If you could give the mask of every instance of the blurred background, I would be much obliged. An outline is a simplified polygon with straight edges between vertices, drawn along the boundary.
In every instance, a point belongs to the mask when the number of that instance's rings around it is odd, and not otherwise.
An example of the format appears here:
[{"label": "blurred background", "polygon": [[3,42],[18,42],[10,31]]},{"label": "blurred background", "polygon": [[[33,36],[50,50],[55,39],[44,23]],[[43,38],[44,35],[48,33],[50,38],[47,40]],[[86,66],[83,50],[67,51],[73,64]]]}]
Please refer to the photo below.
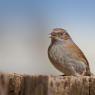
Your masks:
[{"label": "blurred background", "polygon": [[32,75],[36,74],[51,75],[55,75],[62,74],[58,71],[51,65],[47,55],[47,50],[50,43],[50,38],[49,40],[48,35],[52,30],[54,28],[65,28],[69,33],[78,46],[80,47],[85,54],[88,60],[89,60],[90,66],[92,72],[95,73],[95,0],[0,0],[0,71],[5,72],[10,72],[8,73],[14,72],[22,74],[28,74]]}]

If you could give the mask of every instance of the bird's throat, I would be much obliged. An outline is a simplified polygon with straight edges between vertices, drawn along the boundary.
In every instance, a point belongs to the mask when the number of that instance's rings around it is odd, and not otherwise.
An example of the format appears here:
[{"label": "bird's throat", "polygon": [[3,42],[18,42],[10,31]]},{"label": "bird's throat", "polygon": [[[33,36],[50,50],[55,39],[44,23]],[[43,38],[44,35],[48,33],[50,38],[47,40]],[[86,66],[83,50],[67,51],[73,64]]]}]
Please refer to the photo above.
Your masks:
[{"label": "bird's throat", "polygon": [[57,40],[58,39],[51,38],[51,43],[54,44]]}]

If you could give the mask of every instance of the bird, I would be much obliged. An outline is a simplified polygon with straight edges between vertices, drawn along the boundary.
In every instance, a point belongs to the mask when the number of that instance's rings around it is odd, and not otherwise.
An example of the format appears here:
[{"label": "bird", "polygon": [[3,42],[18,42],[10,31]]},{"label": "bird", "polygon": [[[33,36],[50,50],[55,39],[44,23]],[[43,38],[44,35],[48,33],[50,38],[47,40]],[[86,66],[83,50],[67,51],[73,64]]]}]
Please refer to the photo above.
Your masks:
[{"label": "bird", "polygon": [[89,63],[84,54],[81,50],[74,42],[69,34],[65,29],[61,28],[54,28],[52,32],[50,34],[51,41],[49,46],[48,49],[48,57],[50,61],[54,66],[57,69],[65,75],[68,76],[91,76],[90,67],[89,68]]}]

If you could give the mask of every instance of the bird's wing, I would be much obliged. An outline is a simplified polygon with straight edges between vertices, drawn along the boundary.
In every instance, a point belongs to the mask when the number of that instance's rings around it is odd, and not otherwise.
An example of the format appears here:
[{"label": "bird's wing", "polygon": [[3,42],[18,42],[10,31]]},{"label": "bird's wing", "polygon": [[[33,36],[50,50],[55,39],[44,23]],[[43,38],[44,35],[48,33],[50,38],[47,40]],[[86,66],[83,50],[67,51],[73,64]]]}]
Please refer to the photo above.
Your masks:
[{"label": "bird's wing", "polygon": [[78,46],[74,43],[72,44],[67,46],[67,47],[70,51],[74,57],[75,58],[78,60],[80,60],[87,64],[88,66],[89,64],[89,63],[84,54]]}]

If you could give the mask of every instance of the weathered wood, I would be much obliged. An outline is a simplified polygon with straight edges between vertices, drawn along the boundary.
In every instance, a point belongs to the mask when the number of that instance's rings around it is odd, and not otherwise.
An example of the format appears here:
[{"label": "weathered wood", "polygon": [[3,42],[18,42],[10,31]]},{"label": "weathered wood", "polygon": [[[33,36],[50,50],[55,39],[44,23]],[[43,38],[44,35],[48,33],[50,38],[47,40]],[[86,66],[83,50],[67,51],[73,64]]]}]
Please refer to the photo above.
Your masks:
[{"label": "weathered wood", "polygon": [[90,77],[89,82],[89,88],[90,94],[88,95],[95,95],[95,76],[91,76],[93,77]]},{"label": "weathered wood", "polygon": [[24,87],[22,90],[23,93],[20,95],[47,95],[48,85],[48,77],[44,76],[35,76],[29,77],[31,76],[25,76],[24,79],[23,87]]},{"label": "weathered wood", "polygon": [[0,77],[0,95],[95,95],[95,76],[87,77],[89,76],[82,76],[78,77],[72,76],[32,76],[26,75],[10,74],[2,74],[1,72]]},{"label": "weathered wood", "polygon": [[0,73],[0,95],[7,95],[8,93],[8,84],[9,82],[7,74],[4,74]]},{"label": "weathered wood", "polygon": [[72,76],[68,77],[70,76],[66,76],[64,77],[51,77],[49,80],[49,86],[48,91],[49,91],[48,95],[89,95],[89,77],[74,77]]}]

